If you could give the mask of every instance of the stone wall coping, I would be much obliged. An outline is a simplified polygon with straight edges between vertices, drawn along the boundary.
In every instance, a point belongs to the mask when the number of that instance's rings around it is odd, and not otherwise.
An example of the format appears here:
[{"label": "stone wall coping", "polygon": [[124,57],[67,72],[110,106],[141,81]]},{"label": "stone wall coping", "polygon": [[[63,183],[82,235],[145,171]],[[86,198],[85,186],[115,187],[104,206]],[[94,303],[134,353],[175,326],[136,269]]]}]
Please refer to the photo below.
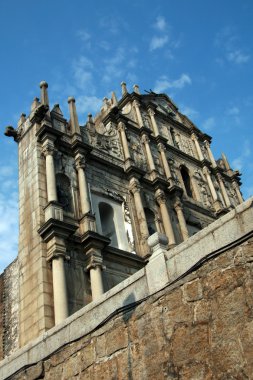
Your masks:
[{"label": "stone wall coping", "polygon": [[89,304],[69,317],[62,323],[54,327],[14,353],[0,362],[0,379],[4,379],[10,376],[25,366],[35,364],[44,359],[61,347],[94,331],[108,317],[119,308],[130,304],[140,300],[160,290],[182,275],[201,259],[213,252],[220,250],[253,231],[253,198],[251,198],[239,206],[178,246],[168,251],[161,249],[159,255],[152,256],[146,267],[140,270],[104,294],[100,299]]},{"label": "stone wall coping", "polygon": [[169,282],[173,281],[184,273],[200,260],[214,252],[234,243],[237,240],[243,237],[253,231],[253,196],[241,204],[227,214],[223,216],[179,245],[166,252],[167,265],[169,280]]},{"label": "stone wall coping", "polygon": [[147,296],[148,294],[148,289],[145,277],[145,270],[143,268],[101,296],[99,300],[92,302],[69,317],[65,321],[49,330],[36,339],[16,351],[11,355],[7,357],[0,362],[0,379],[4,379],[10,376],[25,366],[34,364],[41,360],[43,360],[62,346],[75,340],[91,332],[108,317],[112,313],[120,307],[130,304]]}]

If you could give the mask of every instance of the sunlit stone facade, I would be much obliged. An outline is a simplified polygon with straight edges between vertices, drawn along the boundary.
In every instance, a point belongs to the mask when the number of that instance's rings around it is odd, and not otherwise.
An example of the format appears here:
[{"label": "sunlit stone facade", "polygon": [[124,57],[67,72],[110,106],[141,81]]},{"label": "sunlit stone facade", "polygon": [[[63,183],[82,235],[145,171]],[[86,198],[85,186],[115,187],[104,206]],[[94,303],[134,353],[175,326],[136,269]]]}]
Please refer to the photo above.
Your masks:
[{"label": "sunlit stone facade", "polygon": [[[122,82],[122,97],[118,101],[114,92],[111,99],[105,98],[100,112],[95,116],[89,115],[85,125],[79,124],[74,97],[68,99],[70,120],[65,118],[59,105],[49,106],[47,82],[40,82],[41,95],[33,101],[29,116],[21,115],[17,129],[7,126],[6,135],[13,137],[18,144],[19,154],[20,230],[19,240],[18,275],[12,280],[18,282],[19,292],[16,297],[16,312],[20,317],[15,319],[15,329],[20,347],[24,345],[63,320],[131,275],[144,266],[150,258],[149,236],[157,232],[167,236],[169,250],[208,225],[243,201],[240,190],[239,172],[231,169],[225,156],[218,160],[214,158],[210,147],[211,137],[199,130],[177,107],[167,95],[150,92],[142,95],[136,84],[132,93],[128,92],[126,84]],[[7,348],[11,353],[10,343]],[[13,344],[17,346],[17,338]]]}]

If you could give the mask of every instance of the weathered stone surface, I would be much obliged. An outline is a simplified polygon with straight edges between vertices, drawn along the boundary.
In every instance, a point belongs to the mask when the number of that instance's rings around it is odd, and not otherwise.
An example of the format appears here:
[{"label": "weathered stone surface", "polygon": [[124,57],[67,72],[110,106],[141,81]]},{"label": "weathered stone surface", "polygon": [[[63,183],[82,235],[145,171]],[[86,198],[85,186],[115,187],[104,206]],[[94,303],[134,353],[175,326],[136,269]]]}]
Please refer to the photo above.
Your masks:
[{"label": "weathered stone surface", "polygon": [[[96,380],[131,379],[138,380],[169,379],[174,380],[253,379],[253,319],[251,310],[252,306],[253,283],[251,279],[251,270],[247,262],[252,246],[243,244],[236,249],[232,249],[207,262],[195,272],[182,279],[176,284],[169,286],[126,313],[116,316],[102,327],[72,343],[67,344],[38,364],[25,369],[9,378],[16,379],[83,379]],[[235,259],[240,249],[240,261]]]}]

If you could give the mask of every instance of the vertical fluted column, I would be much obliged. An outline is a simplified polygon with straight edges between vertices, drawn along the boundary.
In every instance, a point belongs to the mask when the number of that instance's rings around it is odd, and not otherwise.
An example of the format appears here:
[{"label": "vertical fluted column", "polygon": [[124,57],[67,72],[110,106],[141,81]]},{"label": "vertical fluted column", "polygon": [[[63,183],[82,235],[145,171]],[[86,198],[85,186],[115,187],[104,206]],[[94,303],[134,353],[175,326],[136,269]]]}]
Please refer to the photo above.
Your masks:
[{"label": "vertical fluted column", "polygon": [[47,192],[47,198],[48,202],[55,201],[57,201],[56,178],[55,180],[55,176],[54,161],[53,155],[54,151],[54,142],[48,139],[43,143],[42,148],[42,150],[46,160],[46,172]]},{"label": "vertical fluted column", "polygon": [[177,198],[174,204],[174,207],[176,211],[180,229],[183,240],[186,240],[188,237],[189,239],[189,234],[186,223],[183,211],[183,207],[181,202],[179,198]]},{"label": "vertical fluted column", "polygon": [[243,199],[238,183],[234,180],[232,183],[233,189],[235,190],[239,203],[243,203],[244,200]]},{"label": "vertical fluted column", "polygon": [[220,173],[217,173],[217,177],[221,190],[223,198],[225,202],[226,207],[231,207],[231,203],[227,193],[227,191],[224,184],[222,177]]},{"label": "vertical fluted column", "polygon": [[165,233],[169,241],[169,246],[174,246],[176,243],[173,228],[166,204],[166,199],[164,191],[160,189],[159,189],[155,192],[155,196],[156,200],[159,205],[163,224]]},{"label": "vertical fluted column", "polygon": [[70,116],[70,120],[71,130],[72,134],[78,133],[76,134],[81,134],[78,118],[76,108],[75,102],[75,98],[73,97],[69,97],[68,99]]},{"label": "vertical fluted column", "polygon": [[88,251],[87,255],[89,256],[89,261],[87,267],[87,269],[90,273],[91,290],[92,294],[92,300],[94,301],[98,299],[104,292],[103,282],[102,275],[103,263],[103,259],[101,254],[101,250],[92,248]]},{"label": "vertical fluted column", "polygon": [[159,131],[156,121],[155,116],[155,112],[151,109],[149,107],[148,112],[150,117],[153,130],[155,136],[158,136],[159,135]]},{"label": "vertical fluted column", "polygon": [[147,244],[147,239],[149,235],[148,227],[144,210],[142,203],[140,191],[141,191],[141,188],[139,182],[136,178],[131,178],[130,183],[130,190],[132,193],[134,197],[134,203],[139,226],[140,235],[141,235],[140,241],[141,245],[142,255],[146,255],[149,251],[149,248]]},{"label": "vertical fluted column", "polygon": [[75,157],[75,165],[78,175],[78,180],[80,196],[81,210],[83,215],[88,213],[89,211],[90,213],[90,203],[88,187],[85,172],[85,157],[79,154]]},{"label": "vertical fluted column", "polygon": [[142,142],[144,145],[147,157],[148,165],[151,172],[156,170],[153,158],[150,147],[149,142],[150,141],[147,135],[143,134],[145,135],[142,135]]},{"label": "vertical fluted column", "polygon": [[133,103],[136,113],[138,123],[140,128],[144,126],[144,125],[142,117],[140,110],[140,103],[136,100],[134,100]]},{"label": "vertical fluted column", "polygon": [[204,157],[199,144],[197,136],[193,133],[192,133],[191,137],[193,141],[194,141],[198,156],[200,161],[203,161],[204,159]]},{"label": "vertical fluted column", "polygon": [[164,145],[165,144],[159,143],[158,146],[159,151],[161,155],[162,163],[166,178],[167,179],[172,179],[172,174],[167,160],[166,153],[166,149]]},{"label": "vertical fluted column", "polygon": [[210,146],[209,142],[206,140],[204,141],[208,154],[209,158],[212,164],[212,167],[215,168],[217,167],[217,164],[215,160],[212,152]]},{"label": "vertical fluted column", "polygon": [[118,130],[119,130],[122,143],[124,156],[125,160],[127,160],[131,158],[128,145],[127,139],[125,131],[125,126],[123,122],[119,122],[118,126]]}]

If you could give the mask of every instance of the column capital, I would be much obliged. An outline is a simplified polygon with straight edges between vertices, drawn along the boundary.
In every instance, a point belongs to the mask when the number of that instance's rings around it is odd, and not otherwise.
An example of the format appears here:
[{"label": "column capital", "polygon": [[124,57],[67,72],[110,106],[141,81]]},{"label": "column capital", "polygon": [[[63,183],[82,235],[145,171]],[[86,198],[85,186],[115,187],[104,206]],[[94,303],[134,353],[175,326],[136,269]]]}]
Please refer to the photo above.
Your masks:
[{"label": "column capital", "polygon": [[197,140],[197,137],[195,133],[193,132],[192,131],[191,138],[193,140]]},{"label": "column capital", "polygon": [[47,261],[53,261],[51,260],[56,259],[59,257],[63,257],[63,259],[68,260],[70,259],[68,255],[66,253],[66,246],[64,241],[62,238],[55,236],[47,243]]},{"label": "column capital", "polygon": [[51,140],[48,139],[44,141],[42,145],[42,153],[45,157],[49,155],[53,156],[55,149],[54,142]]},{"label": "column capital", "polygon": [[121,120],[118,124],[118,129],[120,132],[125,131],[125,125]]},{"label": "column capital", "polygon": [[142,143],[147,144],[151,141],[150,140],[149,137],[145,134],[144,133],[141,137],[141,139]]},{"label": "column capital", "polygon": [[75,158],[75,163],[74,165],[76,169],[77,170],[81,169],[79,168],[85,169],[86,163],[86,157],[80,154],[78,154]]},{"label": "column capital", "polygon": [[167,203],[166,202],[166,197],[164,191],[160,189],[157,189],[155,193],[155,198],[159,205]]},{"label": "column capital", "polygon": [[129,187],[130,191],[134,194],[136,193],[140,193],[141,187],[138,179],[137,179],[133,177],[133,178],[130,179]]},{"label": "column capital", "polygon": [[182,210],[183,208],[183,206],[181,201],[177,196],[174,203],[174,208],[177,210]]},{"label": "column capital", "polygon": [[221,174],[220,173],[216,173],[217,179],[221,181],[223,181],[223,178]]},{"label": "column capital", "polygon": [[160,142],[159,144],[158,142],[158,148],[160,152],[164,151],[165,153],[166,149],[166,148],[164,144]]},{"label": "column capital", "polygon": [[150,116],[154,116],[155,115],[155,111],[151,108],[149,106],[148,111],[148,112]]},{"label": "column capital", "polygon": [[134,106],[139,108],[140,106],[140,102],[138,100],[134,99],[133,102]]},{"label": "column capital", "polygon": [[91,269],[95,269],[96,267],[100,267],[101,269],[105,269],[105,267],[103,264],[103,258],[99,249],[91,249],[89,255],[88,262],[86,268],[87,271]]},{"label": "column capital", "polygon": [[210,146],[210,144],[208,140],[204,140],[204,142],[205,146],[209,148]]},{"label": "column capital", "polygon": [[203,173],[206,175],[210,175],[210,171],[205,165],[203,168]]}]

